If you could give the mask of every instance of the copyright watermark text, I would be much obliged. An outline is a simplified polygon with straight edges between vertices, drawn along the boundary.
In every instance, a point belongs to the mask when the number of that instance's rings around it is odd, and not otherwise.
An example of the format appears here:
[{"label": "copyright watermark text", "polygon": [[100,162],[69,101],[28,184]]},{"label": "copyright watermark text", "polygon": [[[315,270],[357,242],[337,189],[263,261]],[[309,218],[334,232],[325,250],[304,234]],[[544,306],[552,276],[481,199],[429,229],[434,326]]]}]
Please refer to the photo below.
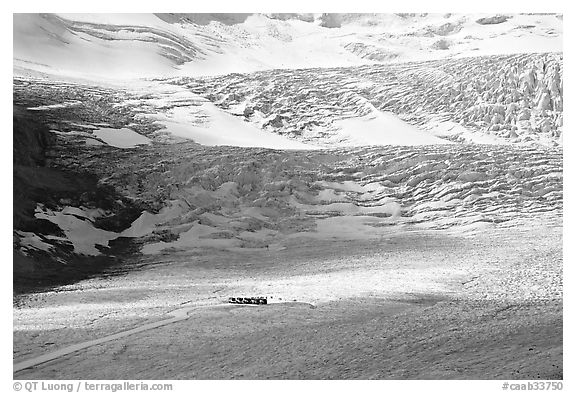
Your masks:
[{"label": "copyright watermark text", "polygon": [[563,390],[563,383],[560,381],[556,382],[546,381],[535,381],[533,382],[504,382],[502,385],[502,390],[507,391],[507,390],[514,391],[556,391]]},{"label": "copyright watermark text", "polygon": [[174,386],[170,383],[157,383],[135,382],[120,382],[112,383],[81,381],[74,382],[40,381],[18,382],[13,382],[13,389],[17,392],[21,391],[30,392],[66,392],[70,393],[75,392],[101,392],[146,391],[172,391]]}]

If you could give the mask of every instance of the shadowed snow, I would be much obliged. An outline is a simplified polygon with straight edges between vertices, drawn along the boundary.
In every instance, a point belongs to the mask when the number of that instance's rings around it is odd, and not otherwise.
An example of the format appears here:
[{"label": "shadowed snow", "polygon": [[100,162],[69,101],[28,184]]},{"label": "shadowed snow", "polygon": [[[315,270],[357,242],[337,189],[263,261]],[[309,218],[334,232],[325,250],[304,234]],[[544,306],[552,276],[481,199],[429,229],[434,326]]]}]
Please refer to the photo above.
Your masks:
[{"label": "shadowed snow", "polygon": [[118,129],[104,128],[93,131],[93,134],[107,144],[111,146],[122,148],[131,148],[140,145],[150,144],[152,140],[136,132],[126,128]]}]

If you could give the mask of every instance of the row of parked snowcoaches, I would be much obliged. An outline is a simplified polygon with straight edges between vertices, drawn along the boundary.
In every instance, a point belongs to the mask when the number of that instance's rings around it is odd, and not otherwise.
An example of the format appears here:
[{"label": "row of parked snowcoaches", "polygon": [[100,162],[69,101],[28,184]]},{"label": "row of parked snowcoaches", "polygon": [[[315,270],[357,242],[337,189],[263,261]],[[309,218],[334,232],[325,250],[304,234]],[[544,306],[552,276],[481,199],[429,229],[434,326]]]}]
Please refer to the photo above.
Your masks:
[{"label": "row of parked snowcoaches", "polygon": [[238,304],[248,304],[263,305],[267,304],[267,298],[265,297],[230,297],[228,300],[229,303]]}]

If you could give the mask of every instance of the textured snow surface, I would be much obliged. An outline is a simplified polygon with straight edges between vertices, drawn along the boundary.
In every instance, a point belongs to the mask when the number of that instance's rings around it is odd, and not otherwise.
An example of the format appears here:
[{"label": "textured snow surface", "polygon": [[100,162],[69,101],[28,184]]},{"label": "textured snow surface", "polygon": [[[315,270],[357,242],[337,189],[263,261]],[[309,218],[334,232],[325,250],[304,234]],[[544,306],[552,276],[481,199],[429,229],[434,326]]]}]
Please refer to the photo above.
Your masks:
[{"label": "textured snow surface", "polygon": [[[15,145],[14,196],[24,196],[22,204],[14,203],[14,286],[76,283],[14,297],[14,357],[16,366],[56,353],[59,360],[14,372],[17,378],[56,379],[151,377],[185,379],[333,379],[562,379],[563,59],[561,14],[315,14],[254,15],[226,14],[14,14],[14,103]],[[269,307],[250,307],[222,304],[228,296],[269,295]],[[166,316],[179,316],[178,323],[167,325]]]}]

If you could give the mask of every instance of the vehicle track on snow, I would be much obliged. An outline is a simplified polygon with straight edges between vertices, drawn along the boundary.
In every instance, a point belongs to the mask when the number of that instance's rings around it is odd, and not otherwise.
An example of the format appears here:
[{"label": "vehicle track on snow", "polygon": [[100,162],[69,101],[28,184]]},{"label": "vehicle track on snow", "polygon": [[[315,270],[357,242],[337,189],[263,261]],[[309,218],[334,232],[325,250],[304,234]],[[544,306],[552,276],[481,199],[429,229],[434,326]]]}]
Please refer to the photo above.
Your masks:
[{"label": "vehicle track on snow", "polygon": [[[85,349],[112,341],[124,338],[131,335],[171,324],[189,319],[192,311],[204,308],[233,308],[241,306],[247,306],[258,307],[257,305],[243,304],[235,304],[224,303],[220,304],[197,305],[180,308],[170,312],[166,315],[173,317],[171,318],[145,324],[135,328],[115,333],[95,339],[71,345],[49,353],[45,354],[13,364],[13,373],[34,367]],[[278,305],[283,303],[274,303]]]}]

